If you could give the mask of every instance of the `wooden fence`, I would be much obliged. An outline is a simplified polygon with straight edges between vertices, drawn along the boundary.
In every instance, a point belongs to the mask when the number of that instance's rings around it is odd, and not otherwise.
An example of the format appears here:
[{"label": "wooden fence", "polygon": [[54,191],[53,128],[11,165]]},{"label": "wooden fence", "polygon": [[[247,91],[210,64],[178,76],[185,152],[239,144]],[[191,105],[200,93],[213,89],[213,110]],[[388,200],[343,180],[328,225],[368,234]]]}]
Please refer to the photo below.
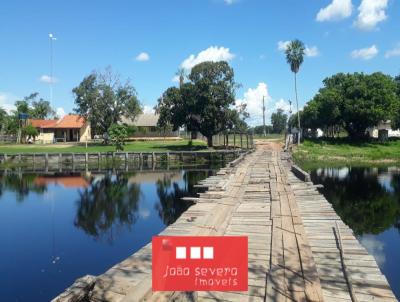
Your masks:
[{"label": "wooden fence", "polygon": [[99,170],[105,167],[109,167],[127,170],[132,170],[144,167],[155,169],[157,165],[164,165],[168,166],[172,164],[207,162],[219,161],[223,160],[232,161],[246,151],[241,149],[233,149],[231,150],[207,151],[182,151],[160,152],[118,152],[96,153],[32,153],[10,154],[0,154],[0,163],[5,168],[9,166],[14,167],[28,167],[33,171],[64,171],[87,170]]}]

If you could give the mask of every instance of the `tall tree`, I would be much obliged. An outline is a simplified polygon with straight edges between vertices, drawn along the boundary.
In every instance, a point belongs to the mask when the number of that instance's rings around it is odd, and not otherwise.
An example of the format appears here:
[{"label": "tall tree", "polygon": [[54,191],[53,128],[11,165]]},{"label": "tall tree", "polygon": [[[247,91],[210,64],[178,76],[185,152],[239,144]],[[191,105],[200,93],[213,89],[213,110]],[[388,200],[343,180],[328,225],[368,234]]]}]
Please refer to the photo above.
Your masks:
[{"label": "tall tree", "polygon": [[107,68],[105,72],[93,72],[82,80],[78,87],[73,89],[73,93],[75,97],[76,112],[87,119],[95,133],[101,134],[106,133],[112,124],[116,124],[120,122],[122,117],[124,116],[133,120],[142,110],[135,88],[130,84],[129,80],[122,84],[119,75],[112,72],[111,68]]},{"label": "tall tree", "polygon": [[294,74],[295,93],[297,109],[299,135],[298,133],[298,144],[300,145],[301,132],[300,117],[298,102],[297,83],[297,75],[304,60],[305,48],[304,43],[297,39],[292,41],[291,41],[287,47],[285,52],[286,54],[286,58],[287,62],[290,66],[291,70]]},{"label": "tall tree", "polygon": [[212,136],[229,128],[232,122],[232,107],[235,103],[235,89],[237,85],[234,80],[234,72],[227,62],[222,61],[220,62],[203,62],[193,67],[188,77],[189,82],[183,84],[179,89],[175,87],[167,89],[159,100],[157,110],[160,114],[159,126],[163,126],[163,123],[170,123],[175,130],[184,125],[186,125],[189,131],[199,131],[207,138],[208,146],[212,147]]},{"label": "tall tree", "polygon": [[271,123],[273,128],[273,132],[276,133],[282,133],[286,128],[287,121],[288,117],[284,112],[282,109],[278,109],[277,112],[272,113],[271,118]]},{"label": "tall tree", "polygon": [[324,87],[320,89],[316,96],[305,106],[302,118],[303,124],[307,118],[307,127],[312,128],[320,128],[334,136],[336,129],[343,127],[347,132],[350,138],[354,140],[358,140],[365,137],[366,128],[377,126],[378,122],[391,120],[396,127],[400,126],[400,118],[396,118],[396,111],[400,116],[400,100],[396,93],[396,85],[392,77],[378,72],[369,75],[360,73],[349,74],[339,73],[327,78],[323,81]]}]

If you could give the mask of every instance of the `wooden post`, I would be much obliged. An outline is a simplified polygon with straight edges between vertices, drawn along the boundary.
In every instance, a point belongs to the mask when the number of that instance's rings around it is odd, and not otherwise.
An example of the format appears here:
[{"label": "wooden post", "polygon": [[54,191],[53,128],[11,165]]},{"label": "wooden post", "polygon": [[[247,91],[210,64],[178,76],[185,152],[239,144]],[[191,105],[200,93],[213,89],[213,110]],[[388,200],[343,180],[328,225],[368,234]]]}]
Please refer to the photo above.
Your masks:
[{"label": "wooden post", "polygon": [[[32,158],[33,164],[33,168],[34,172],[36,167],[34,166],[36,166],[35,163],[35,154],[34,152]],[[5,158],[6,160],[6,154],[4,154]]]},{"label": "wooden post", "polygon": [[167,163],[169,163],[170,155],[168,151],[166,155],[167,157]]},{"label": "wooden post", "polygon": [[101,156],[101,154],[102,153],[98,152],[98,170],[100,171]]},{"label": "wooden post", "polygon": [[22,161],[22,157],[20,153],[18,156],[19,163],[23,162]]},{"label": "wooden post", "polygon": [[236,147],[236,134],[234,131],[234,138],[233,145],[235,149]]},{"label": "wooden post", "polygon": [[45,153],[45,171],[48,172],[48,153]]},{"label": "wooden post", "polygon": [[129,157],[128,152],[125,152],[125,170],[128,171],[128,165],[129,167],[128,158]]},{"label": "wooden post", "polygon": [[141,151],[139,154],[139,161],[141,165],[143,162],[143,155]]},{"label": "wooden post", "polygon": [[85,164],[87,167],[88,163],[88,153],[85,153]]},{"label": "wooden post", "polygon": [[152,163],[154,166],[155,158],[155,154],[156,153],[152,152]]},{"label": "wooden post", "polygon": [[240,144],[241,148],[243,148],[243,144],[242,133],[240,133]]},{"label": "wooden post", "polygon": [[7,154],[4,154],[4,162],[7,162],[8,158]]},{"label": "wooden post", "polygon": [[62,153],[59,153],[58,159],[59,171],[60,172],[62,172]]},{"label": "wooden post", "polygon": [[72,169],[74,172],[75,158],[75,153],[72,153]]},{"label": "wooden post", "polygon": [[246,144],[248,150],[249,148],[249,136],[250,135],[246,134]]}]

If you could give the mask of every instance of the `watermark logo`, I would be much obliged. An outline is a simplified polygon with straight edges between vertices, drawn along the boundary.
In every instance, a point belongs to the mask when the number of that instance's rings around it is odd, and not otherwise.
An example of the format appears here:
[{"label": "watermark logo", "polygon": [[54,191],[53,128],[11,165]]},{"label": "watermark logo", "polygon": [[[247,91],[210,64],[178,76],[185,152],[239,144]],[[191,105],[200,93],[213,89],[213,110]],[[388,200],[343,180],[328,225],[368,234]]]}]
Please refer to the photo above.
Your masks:
[{"label": "watermark logo", "polygon": [[248,238],[244,236],[198,236],[194,237],[182,236],[155,236],[152,241],[152,285],[153,291],[248,291]]}]

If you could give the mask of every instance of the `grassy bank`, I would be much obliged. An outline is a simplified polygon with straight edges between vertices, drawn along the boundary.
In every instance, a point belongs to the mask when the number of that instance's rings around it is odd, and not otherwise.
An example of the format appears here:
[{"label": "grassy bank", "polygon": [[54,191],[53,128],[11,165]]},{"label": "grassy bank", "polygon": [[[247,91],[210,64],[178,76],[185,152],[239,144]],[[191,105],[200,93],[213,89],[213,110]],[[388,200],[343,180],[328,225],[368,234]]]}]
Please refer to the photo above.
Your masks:
[{"label": "grassy bank", "polygon": [[313,141],[307,140],[301,145],[299,149],[295,148],[293,154],[295,162],[303,168],[309,170],[316,167],[327,166],[360,165],[381,165],[400,164],[400,140],[390,141],[386,143],[370,142],[352,143],[345,139],[340,139],[331,141],[325,140],[317,140]]},{"label": "grassy bank", "polygon": [[[87,150],[85,145],[47,144],[49,145],[32,145],[26,144],[22,145],[8,144],[0,145],[0,153],[14,154],[19,153],[65,153],[106,152],[115,151],[115,146],[108,146],[100,144],[89,144]],[[189,145],[189,140],[181,140],[179,141],[136,141],[127,143],[124,147],[124,151],[137,152],[146,152],[169,151],[190,151],[197,150],[195,151],[207,150],[206,142],[194,140],[192,145]]]}]

